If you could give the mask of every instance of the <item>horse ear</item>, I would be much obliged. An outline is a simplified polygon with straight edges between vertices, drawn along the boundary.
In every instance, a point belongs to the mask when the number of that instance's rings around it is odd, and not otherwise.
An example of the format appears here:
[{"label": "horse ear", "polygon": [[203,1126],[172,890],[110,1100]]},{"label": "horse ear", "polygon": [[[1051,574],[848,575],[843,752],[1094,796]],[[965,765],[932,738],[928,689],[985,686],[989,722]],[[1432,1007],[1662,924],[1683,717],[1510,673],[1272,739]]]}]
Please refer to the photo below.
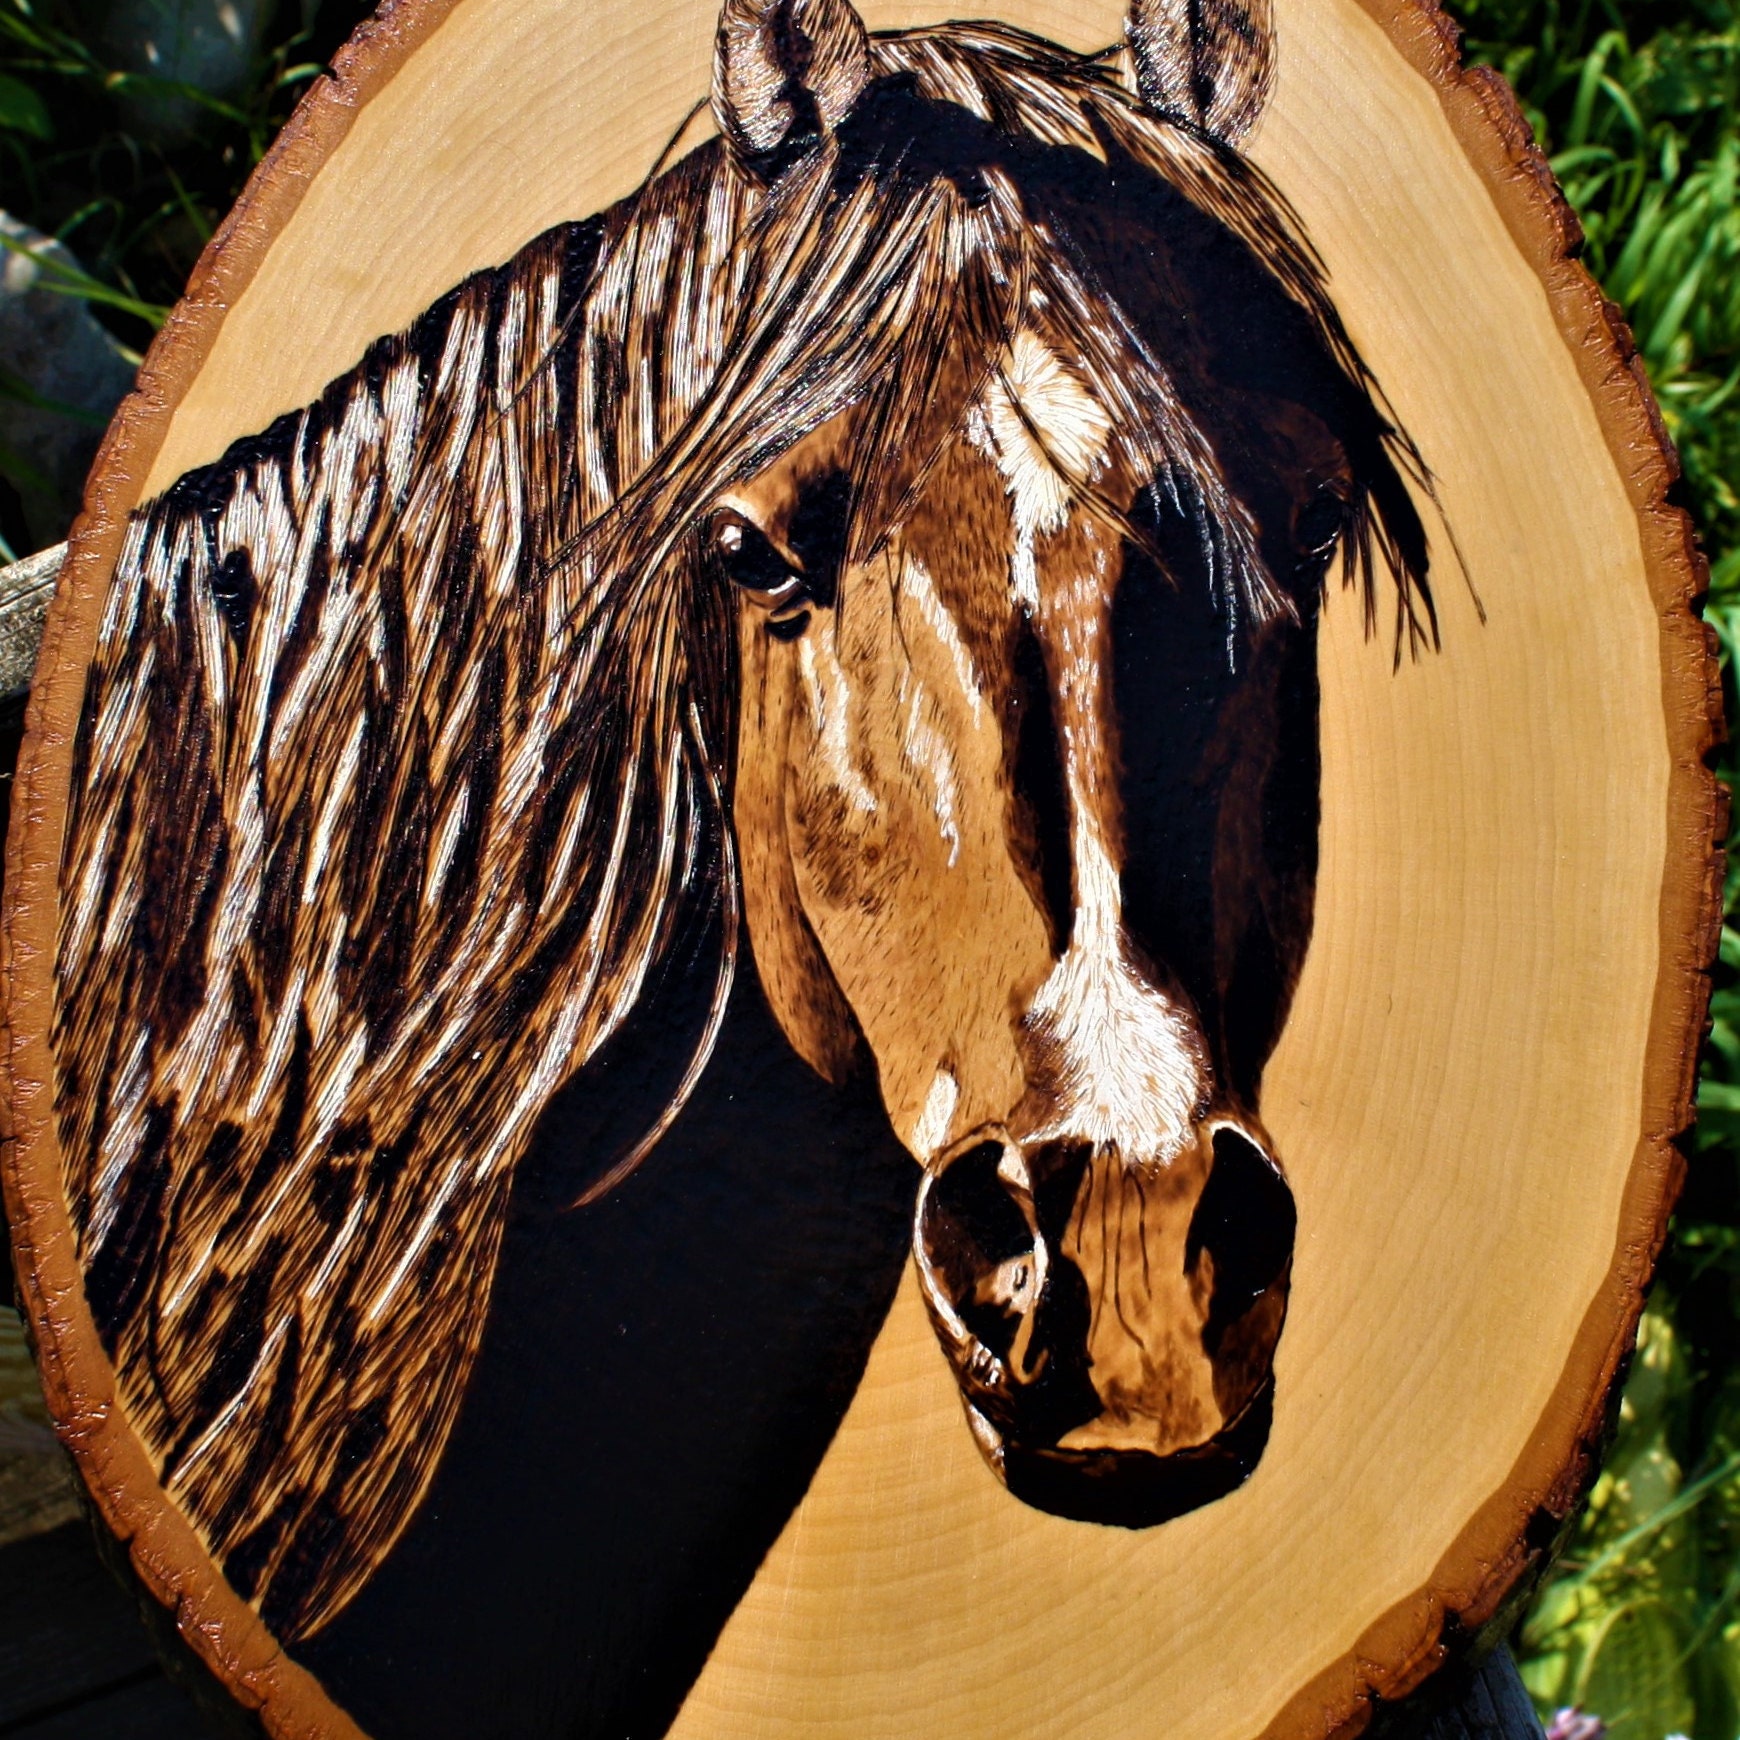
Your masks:
[{"label": "horse ear", "polygon": [[716,42],[712,107],[729,147],[738,161],[751,163],[801,139],[829,132],[843,119],[871,77],[866,28],[847,0],[724,0]]},{"label": "horse ear", "polygon": [[1226,144],[1236,146],[1252,128],[1268,98],[1273,79],[1274,47],[1270,0],[1132,0],[1125,28],[1134,61],[1139,93],[1145,105],[1156,113],[1188,122]]}]

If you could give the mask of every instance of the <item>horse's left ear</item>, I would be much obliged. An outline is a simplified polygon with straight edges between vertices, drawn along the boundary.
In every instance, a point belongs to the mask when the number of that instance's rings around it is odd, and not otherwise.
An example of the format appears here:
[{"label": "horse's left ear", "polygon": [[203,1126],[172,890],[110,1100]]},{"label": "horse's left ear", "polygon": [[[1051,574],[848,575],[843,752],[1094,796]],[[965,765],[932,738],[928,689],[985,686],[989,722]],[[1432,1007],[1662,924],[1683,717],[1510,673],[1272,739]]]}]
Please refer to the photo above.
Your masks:
[{"label": "horse's left ear", "polygon": [[716,42],[712,107],[729,147],[737,161],[752,164],[808,137],[817,137],[833,129],[844,117],[871,78],[866,28],[847,0],[724,0]]},{"label": "horse's left ear", "polygon": [[1157,113],[1188,122],[1229,145],[1237,146],[1253,126],[1270,94],[1274,64],[1273,27],[1270,0],[1132,0],[1125,27],[1144,104]]}]

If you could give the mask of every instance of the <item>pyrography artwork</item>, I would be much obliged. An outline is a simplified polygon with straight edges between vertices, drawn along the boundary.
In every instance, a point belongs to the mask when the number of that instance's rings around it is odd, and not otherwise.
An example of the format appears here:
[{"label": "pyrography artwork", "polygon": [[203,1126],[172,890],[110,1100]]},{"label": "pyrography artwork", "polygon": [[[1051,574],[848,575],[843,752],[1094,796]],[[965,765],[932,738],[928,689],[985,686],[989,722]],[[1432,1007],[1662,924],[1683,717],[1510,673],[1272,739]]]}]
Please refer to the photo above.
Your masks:
[{"label": "pyrography artwork", "polygon": [[[909,1260],[988,1484],[1082,1530],[1154,1531],[1238,1492],[1270,1445],[1300,1213],[1261,1090],[1311,943],[1320,854],[1320,616],[1344,596],[1386,671],[1458,657],[1438,618],[1447,585],[1479,637],[1479,575],[1460,557],[1431,464],[1352,337],[1306,225],[1242,148],[1272,91],[1276,35],[1263,0],[1135,0],[1122,44],[1088,56],[994,22],[869,35],[846,0],[726,0],[710,101],[719,136],[662,157],[633,194],[468,278],[297,410],[135,508],[103,606],[72,750],[54,961],[54,1131],[88,1317],[146,1472],[234,1597],[310,1677],[289,1732],[472,1733],[558,1734],[662,1733],[833,1439]],[[529,1649],[546,1663],[532,1713],[504,1689]]]}]

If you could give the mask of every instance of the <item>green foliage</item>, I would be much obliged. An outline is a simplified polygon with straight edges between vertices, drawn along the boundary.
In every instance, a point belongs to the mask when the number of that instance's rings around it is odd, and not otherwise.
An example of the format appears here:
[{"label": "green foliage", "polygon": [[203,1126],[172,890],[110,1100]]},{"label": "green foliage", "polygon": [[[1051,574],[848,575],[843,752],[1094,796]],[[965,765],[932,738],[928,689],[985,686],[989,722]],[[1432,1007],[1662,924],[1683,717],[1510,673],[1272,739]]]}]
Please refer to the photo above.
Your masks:
[{"label": "green foliage", "polygon": [[16,78],[0,75],[0,127],[44,141],[52,136],[52,126],[46,105],[29,85]]},{"label": "green foliage", "polygon": [[[1687,1183],[1625,1393],[1617,1437],[1568,1552],[1537,1599],[1521,1634],[1524,1676],[1544,1710],[1573,1704],[1601,1716],[1617,1740],[1734,1740],[1740,1729],[1740,1376],[1731,1369],[1740,1338],[1740,929],[1725,929]],[[1511,79],[1587,233],[1586,262],[1629,319],[1684,465],[1683,497],[1698,521],[1713,568],[1708,615],[1719,633],[1730,709],[1740,628],[1740,62],[1740,3],[1723,0],[1475,0],[1458,8],[1471,56],[1498,66]],[[1740,865],[1731,860],[1727,904],[1733,913]],[[1732,752],[1721,771],[1733,781]]]},{"label": "green foliage", "polygon": [[[1643,1324],[1616,1438],[1573,1543],[1537,1599],[1520,1636],[1524,1678],[1545,1710],[1572,1705],[1601,1715],[1613,1740],[1663,1740],[1671,1734],[1731,1738],[1736,1731],[1736,1596],[1740,1594],[1736,1525],[1740,1523],[1740,1454],[1734,1429],[1740,1418],[1730,1401],[1715,1420],[1699,1420],[1699,1375],[1689,1363],[1663,1287]],[[1691,1449],[1707,1465],[1690,1474],[1680,1456]]]},{"label": "green foliage", "polygon": [[1588,236],[1586,262],[1631,322],[1686,468],[1689,493],[1713,558],[1729,558],[1740,546],[1740,419],[1733,399],[1740,388],[1740,140],[1734,109],[1740,98],[1740,13],[1730,0],[1575,0],[1476,0],[1460,9],[1472,56],[1496,64],[1513,82]]},{"label": "green foliage", "polygon": [[[1729,1370],[1740,1336],[1740,925],[1725,929],[1689,1179],[1624,1397],[1616,1442],[1567,1553],[1526,1617],[1520,1647],[1525,1677],[1544,1710],[1572,1704],[1601,1715],[1616,1740],[1735,1740],[1740,1733],[1740,1373]],[[1685,468],[1684,497],[1700,523],[1713,568],[1709,616],[1719,635],[1731,706],[1740,616],[1740,0],[1469,0],[1455,7],[1469,34],[1469,55],[1500,67],[1515,86],[1587,233],[1587,263],[1630,320]],[[54,287],[89,300],[127,343],[147,338],[301,90],[359,17],[358,0],[311,0],[268,32],[245,89],[227,101],[111,66],[72,0],[0,0],[0,182],[13,215],[70,243],[89,271],[61,270]],[[156,94],[196,104],[204,124],[175,138],[153,137],[140,126],[141,100]],[[1727,884],[1731,912],[1740,889],[1738,866]]]}]

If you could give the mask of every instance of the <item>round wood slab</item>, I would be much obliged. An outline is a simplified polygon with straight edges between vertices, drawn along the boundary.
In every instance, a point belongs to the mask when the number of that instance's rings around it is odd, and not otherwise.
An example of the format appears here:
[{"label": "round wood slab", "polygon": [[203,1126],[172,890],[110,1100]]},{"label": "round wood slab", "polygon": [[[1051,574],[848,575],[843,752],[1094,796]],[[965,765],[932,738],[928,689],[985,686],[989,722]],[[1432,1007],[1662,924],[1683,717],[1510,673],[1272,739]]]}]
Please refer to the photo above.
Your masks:
[{"label": "round wood slab", "polygon": [[[1351,1731],[1502,1612],[1585,1488],[1677,1180],[1719,910],[1719,793],[1704,763],[1719,714],[1712,655],[1691,606],[1703,573],[1684,514],[1666,503],[1675,468],[1622,325],[1572,259],[1577,231],[1501,80],[1459,70],[1452,27],[1418,0],[1277,0],[1275,94],[1246,148],[1301,215],[1350,333],[1431,467],[1470,582],[1439,565],[1442,652],[1393,664],[1350,593],[1332,592],[1322,622],[1322,847],[1314,941],[1260,1104],[1298,1202],[1299,1234],[1268,1450],[1239,1491],[1157,1528],[1120,1531],[1024,1507],[986,1473],[909,1267],[845,1421],[675,1719],[681,1740],[1022,1736],[1022,1740],[1235,1740]],[[708,85],[715,9],[685,0],[412,0],[365,27],[300,110],[205,258],[104,445],[48,627],[8,843],[5,979],[11,1130],[5,1182],[20,1278],[52,1407],[103,1518],[206,1663],[282,1737],[360,1732],[222,1580],[159,1489],[126,1419],[80,1289],[51,1116],[59,850],[84,679],[129,511],[319,389],[469,273],[633,190]],[[1122,11],[1105,0],[998,0],[996,16],[1082,51],[1117,40]],[[865,0],[872,31],[934,21],[946,8]]]}]

